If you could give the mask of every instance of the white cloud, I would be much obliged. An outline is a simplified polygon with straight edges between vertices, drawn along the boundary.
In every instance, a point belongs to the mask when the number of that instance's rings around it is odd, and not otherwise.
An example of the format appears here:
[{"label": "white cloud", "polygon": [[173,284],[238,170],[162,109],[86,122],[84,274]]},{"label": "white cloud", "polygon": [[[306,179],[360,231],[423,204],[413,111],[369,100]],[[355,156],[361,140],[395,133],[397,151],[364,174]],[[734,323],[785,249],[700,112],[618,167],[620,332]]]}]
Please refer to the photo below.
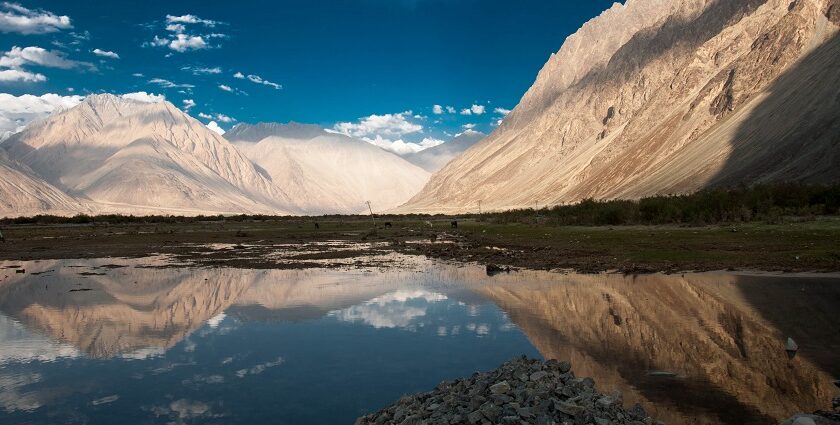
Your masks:
[{"label": "white cloud", "polygon": [[196,102],[192,99],[183,99],[182,102],[184,109],[188,111],[190,109],[195,106],[196,106]]},{"label": "white cloud", "polygon": [[144,74],[140,73],[133,73],[132,76],[141,78],[144,77]]},{"label": "white cloud", "polygon": [[207,114],[202,112],[198,114],[199,117],[205,119],[210,120],[214,120],[219,121],[225,123],[230,123],[236,121],[236,119],[220,113],[214,114]]},{"label": "white cloud", "polygon": [[10,69],[8,70],[0,70],[0,82],[13,82],[17,81],[24,82],[40,82],[48,80],[43,74],[35,73],[30,72],[16,69]]},{"label": "white cloud", "polygon": [[236,72],[233,76],[234,78],[241,79],[245,79],[245,78],[244,74],[240,72]]},{"label": "white cloud", "polygon": [[195,75],[220,74],[222,71],[220,67],[194,67],[186,66],[181,68],[182,70],[191,72]]},{"label": "white cloud", "polygon": [[420,146],[424,149],[426,149],[441,145],[441,144],[445,143],[443,140],[431,138],[425,138],[420,142]]},{"label": "white cloud", "polygon": [[494,109],[495,114],[496,113],[505,116],[509,114],[511,111],[511,110],[499,107],[498,107]]},{"label": "white cloud", "polygon": [[186,29],[185,25],[181,24],[169,24],[164,28],[168,31],[178,33],[182,33],[186,31]]},{"label": "white cloud", "polygon": [[412,116],[412,111],[406,111],[401,113],[378,115],[372,115],[359,119],[356,123],[346,122],[338,123],[332,128],[335,132],[358,138],[385,149],[401,155],[420,151],[426,148],[420,144],[403,141],[402,136],[423,132],[423,126],[409,120]]},{"label": "white cloud", "polygon": [[178,88],[191,89],[196,86],[189,84],[178,84],[168,80],[159,78],[154,78],[147,81],[151,84],[156,84],[163,88]]},{"label": "white cloud", "polygon": [[105,51],[98,48],[97,48],[92,51],[95,55],[115,59],[120,59],[120,56],[116,53],[112,51]]},{"label": "white cloud", "polygon": [[463,124],[462,128],[466,130],[473,130],[476,126],[477,125],[473,123]]},{"label": "white cloud", "polygon": [[122,98],[127,99],[138,101],[146,103],[157,103],[165,101],[165,96],[161,94],[148,93],[144,91],[140,91],[138,92],[128,93],[121,95]]},{"label": "white cloud", "polygon": [[31,121],[45,117],[57,110],[69,108],[79,104],[85,97],[77,95],[66,96],[50,93],[39,96],[27,94],[16,96],[5,93],[0,93],[0,141],[11,135],[21,130]]},{"label": "white cloud", "polygon": [[444,113],[444,109],[443,106],[435,104],[432,109],[434,114],[436,115],[440,115]]},{"label": "white cloud", "polygon": [[210,27],[214,27],[221,22],[205,19],[203,19],[191,14],[178,16],[168,15],[166,17],[166,22],[169,24],[201,24]]},{"label": "white cloud", "polygon": [[0,67],[18,69],[25,66],[36,65],[47,67],[65,69],[70,69],[80,67],[84,67],[90,70],[96,70],[96,68],[92,63],[71,60],[66,58],[63,53],[56,51],[49,51],[43,48],[35,46],[23,47],[13,46],[9,51],[4,53],[0,60]]},{"label": "white cloud", "polygon": [[454,107],[450,106],[446,106],[446,109],[447,113],[453,114],[456,113],[456,109]]},{"label": "white cloud", "polygon": [[177,34],[175,39],[171,40],[169,43],[169,48],[178,52],[184,52],[188,50],[197,50],[206,49],[210,47],[201,36],[197,36],[182,34]]},{"label": "white cloud", "polygon": [[474,115],[480,115],[485,114],[486,110],[484,105],[480,105],[474,104],[469,107],[470,108],[465,108],[460,111],[460,114],[463,115],[467,116]]},{"label": "white cloud", "polygon": [[259,76],[257,75],[251,74],[247,76],[247,79],[254,83],[259,84],[266,85],[272,87],[277,90],[278,90],[282,89],[282,85],[266,80]]},{"label": "white cloud", "polygon": [[233,88],[232,88],[229,86],[222,84],[221,84],[218,86],[221,90],[229,92],[233,92]]},{"label": "white cloud", "polygon": [[223,23],[218,21],[203,19],[191,14],[177,16],[169,15],[166,16],[166,24],[164,28],[168,33],[161,36],[155,35],[151,41],[142,44],[143,47],[161,47],[165,46],[174,51],[181,53],[192,50],[200,50],[221,47],[218,45],[210,45],[209,40],[215,38],[227,38],[227,34],[215,33],[198,33],[195,31],[190,31],[197,25],[208,27],[214,27]]},{"label": "white cloud", "polygon": [[0,32],[7,33],[13,32],[27,35],[32,34],[42,34],[56,32],[60,30],[72,28],[71,21],[68,16],[59,16],[47,11],[39,9],[35,10],[29,9],[16,3],[4,2],[0,4]]},{"label": "white cloud", "polygon": [[416,324],[417,320],[426,316],[428,308],[431,304],[447,300],[446,295],[420,290],[400,290],[393,293],[384,295],[370,300],[364,303],[341,310],[332,311],[328,314],[340,321],[351,322],[360,322],[376,328],[409,328]]},{"label": "white cloud", "polygon": [[405,112],[393,114],[373,115],[361,118],[357,123],[344,122],[335,124],[334,129],[339,132],[354,137],[370,137],[378,135],[385,137],[398,137],[408,134],[421,132],[424,129],[422,125],[410,122],[407,118],[411,116],[411,111],[405,111]]},{"label": "white cloud", "polygon": [[216,133],[220,135],[224,135],[225,134],[225,130],[220,127],[215,121],[210,121],[206,126],[207,128]]}]

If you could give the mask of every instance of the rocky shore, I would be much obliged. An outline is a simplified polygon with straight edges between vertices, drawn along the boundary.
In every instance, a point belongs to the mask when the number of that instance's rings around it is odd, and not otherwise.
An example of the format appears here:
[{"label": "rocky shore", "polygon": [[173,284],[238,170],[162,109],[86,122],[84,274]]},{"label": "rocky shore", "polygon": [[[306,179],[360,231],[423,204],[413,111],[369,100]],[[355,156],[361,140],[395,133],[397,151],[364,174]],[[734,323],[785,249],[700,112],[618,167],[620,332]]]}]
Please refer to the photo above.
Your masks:
[{"label": "rocky shore", "polygon": [[405,425],[440,424],[541,424],[651,425],[658,422],[649,417],[639,404],[625,410],[620,392],[607,395],[596,392],[592,378],[576,378],[568,362],[534,360],[524,357],[504,363],[496,369],[485,373],[475,373],[470,377],[440,384],[431,392],[403,397],[394,404],[380,411],[358,418],[355,424],[401,424]]}]

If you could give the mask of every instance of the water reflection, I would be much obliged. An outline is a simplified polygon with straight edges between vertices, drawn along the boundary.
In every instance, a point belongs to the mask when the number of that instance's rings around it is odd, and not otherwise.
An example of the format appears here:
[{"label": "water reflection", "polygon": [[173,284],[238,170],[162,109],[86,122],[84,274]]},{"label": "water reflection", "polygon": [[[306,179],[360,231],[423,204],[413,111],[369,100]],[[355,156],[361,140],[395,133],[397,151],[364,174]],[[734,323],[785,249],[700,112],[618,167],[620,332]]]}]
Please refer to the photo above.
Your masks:
[{"label": "water reflection", "polygon": [[[790,277],[712,273],[665,276],[577,275],[526,272],[488,277],[481,268],[419,262],[409,270],[263,270],[154,268],[146,260],[41,262],[25,264],[26,274],[0,268],[0,419],[39,423],[119,420],[123,422],[218,422],[343,423],[407,393],[427,389],[441,381],[491,367],[519,353],[571,360],[578,375],[592,376],[603,391],[621,389],[627,402],[639,402],[666,423],[769,423],[798,411],[825,408],[836,391],[831,382],[840,371],[836,354],[840,348],[840,281],[834,277]],[[788,360],[783,344],[791,336],[802,347],[796,357]]]}]

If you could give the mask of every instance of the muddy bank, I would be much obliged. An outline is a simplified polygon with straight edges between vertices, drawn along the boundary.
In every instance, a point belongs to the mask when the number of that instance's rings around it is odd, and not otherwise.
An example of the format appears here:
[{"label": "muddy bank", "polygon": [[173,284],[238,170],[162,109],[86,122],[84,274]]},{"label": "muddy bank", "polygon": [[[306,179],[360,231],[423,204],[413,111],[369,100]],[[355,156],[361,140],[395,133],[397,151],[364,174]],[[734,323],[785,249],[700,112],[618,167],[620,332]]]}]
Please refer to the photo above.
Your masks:
[{"label": "muddy bank", "polygon": [[225,267],[288,268],[374,266],[389,262],[385,257],[396,255],[421,255],[444,260],[504,265],[541,270],[569,269],[581,272],[615,271],[629,273],[723,270],[757,270],[795,272],[838,272],[840,268],[840,220],[827,220],[778,225],[758,224],[694,227],[658,226],[592,227],[567,227],[515,224],[495,224],[476,221],[462,221],[454,228],[449,220],[431,222],[408,220],[391,222],[391,226],[372,229],[370,222],[308,219],[299,221],[208,222],[153,224],[20,225],[3,227],[6,243],[0,243],[0,258],[10,260],[122,257],[143,257],[161,253],[197,265]]}]

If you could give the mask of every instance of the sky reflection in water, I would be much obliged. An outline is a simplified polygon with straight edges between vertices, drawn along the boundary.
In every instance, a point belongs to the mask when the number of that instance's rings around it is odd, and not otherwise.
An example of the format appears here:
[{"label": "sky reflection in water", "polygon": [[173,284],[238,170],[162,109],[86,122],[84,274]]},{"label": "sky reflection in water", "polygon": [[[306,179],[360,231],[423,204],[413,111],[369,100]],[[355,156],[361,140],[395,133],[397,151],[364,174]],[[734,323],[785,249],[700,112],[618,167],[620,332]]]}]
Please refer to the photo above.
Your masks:
[{"label": "sky reflection in water", "polygon": [[[622,390],[626,402],[640,402],[657,417],[669,423],[767,423],[793,412],[827,407],[836,391],[831,382],[840,370],[833,353],[840,349],[840,320],[833,311],[840,302],[840,283],[836,277],[743,276],[719,273],[669,276],[571,275],[525,272],[488,278],[479,267],[459,267],[421,262],[407,271],[309,270],[160,269],[143,267],[144,260],[70,261],[25,263],[26,275],[0,268],[0,423],[105,423],[196,422],[351,423],[355,417],[388,404],[403,394],[428,390],[441,381],[492,368],[520,354],[570,360],[579,376],[593,376],[602,391]],[[782,347],[787,335],[796,338],[803,350],[791,361]]]}]

